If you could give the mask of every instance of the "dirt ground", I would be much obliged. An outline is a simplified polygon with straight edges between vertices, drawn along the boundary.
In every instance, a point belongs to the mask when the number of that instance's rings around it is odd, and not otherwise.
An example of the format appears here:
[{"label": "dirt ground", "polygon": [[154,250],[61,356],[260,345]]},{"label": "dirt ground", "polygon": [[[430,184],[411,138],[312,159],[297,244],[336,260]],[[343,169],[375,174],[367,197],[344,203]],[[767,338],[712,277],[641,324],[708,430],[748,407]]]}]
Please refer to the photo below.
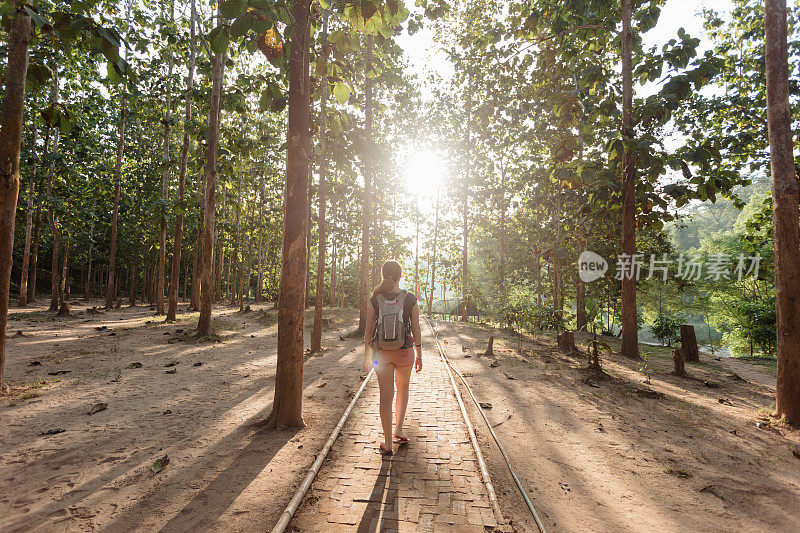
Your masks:
[{"label": "dirt ground", "polygon": [[[258,425],[272,409],[276,356],[276,311],[260,305],[247,314],[225,307],[215,312],[214,325],[219,337],[200,341],[193,338],[197,315],[183,312],[176,324],[166,324],[148,307],[127,308],[96,315],[86,313],[87,304],[74,305],[72,318],[57,319],[42,307],[10,310],[7,377],[13,388],[12,396],[0,397],[0,531],[163,530],[167,531],[208,530],[264,531],[276,522],[359,385],[360,352],[357,339],[339,339],[354,328],[357,314],[339,311],[323,337],[324,354],[306,359],[304,410],[307,427],[296,431],[267,431]],[[152,473],[153,462],[167,455],[170,461],[159,474]],[[97,403],[107,404],[107,409],[88,415]],[[42,435],[57,429],[62,433]]]},{"label": "dirt ground", "polygon": [[[264,531],[274,524],[359,385],[360,341],[343,336],[357,325],[354,311],[325,310],[333,322],[324,330],[324,354],[308,357],[305,368],[305,429],[269,431],[258,425],[271,410],[276,358],[276,312],[264,305],[244,314],[224,306],[215,313],[216,338],[197,340],[192,336],[197,314],[180,313],[178,323],[166,324],[147,306],[88,314],[93,302],[74,306],[71,318],[58,319],[40,307],[11,311],[9,326],[7,377],[13,387],[12,395],[0,399],[0,531],[166,530]],[[479,400],[493,404],[487,413],[549,531],[800,531],[800,456],[800,434],[769,420],[776,378],[767,366],[701,355],[701,364],[687,364],[688,378],[671,376],[671,357],[667,348],[643,347],[647,366],[604,353],[600,356],[605,374],[587,372],[585,356],[559,353],[550,334],[521,339],[488,327],[440,321],[438,327],[449,356],[470,382]],[[535,527],[476,409],[468,402],[504,511],[519,531],[533,531]],[[495,358],[482,356],[489,335],[495,335]],[[152,463],[167,455],[170,461],[160,473],[153,473]],[[585,351],[587,337],[578,336],[578,346]],[[98,403],[108,408],[88,415]],[[617,339],[604,339],[615,349]],[[428,346],[425,357],[437,356]]]},{"label": "dirt ground", "polygon": [[[701,363],[686,363],[688,378],[673,377],[670,349],[642,345],[646,365],[605,353],[600,356],[605,375],[586,371],[586,355],[566,355],[553,348],[556,339],[546,334],[524,338],[519,351],[517,336],[486,327],[439,321],[437,328],[452,363],[465,374],[478,400],[492,403],[492,409],[485,410],[548,531],[800,531],[800,432],[786,429],[767,417],[774,404],[775,377],[765,366],[701,355]],[[469,402],[472,418],[487,456],[504,512],[519,530],[533,531],[536,527],[473,403]],[[483,356],[489,335],[495,335],[495,358]],[[585,352],[589,336],[577,335],[576,344]],[[603,338],[613,348],[618,349],[617,339]],[[649,384],[643,383],[650,372]]]}]

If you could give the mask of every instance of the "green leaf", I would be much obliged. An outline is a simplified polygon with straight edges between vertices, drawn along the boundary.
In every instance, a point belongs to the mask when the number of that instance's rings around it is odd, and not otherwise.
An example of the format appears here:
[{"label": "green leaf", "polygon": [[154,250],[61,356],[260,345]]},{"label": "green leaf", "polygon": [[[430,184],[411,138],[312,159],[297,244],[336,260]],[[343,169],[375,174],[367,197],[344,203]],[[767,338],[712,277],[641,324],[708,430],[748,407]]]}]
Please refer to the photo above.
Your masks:
[{"label": "green leaf", "polygon": [[42,28],[49,25],[47,21],[34,9],[26,5],[23,8],[31,18],[31,19],[38,27]]},{"label": "green leaf", "polygon": [[334,84],[333,94],[337,101],[341,104],[345,104],[349,100],[351,93],[351,89],[344,81],[339,81]]},{"label": "green leaf", "polygon": [[377,6],[373,0],[361,0],[361,12],[362,16],[365,21],[371,19],[374,14],[375,14],[377,10]]},{"label": "green leaf", "polygon": [[229,28],[226,26],[218,26],[211,31],[208,35],[208,40],[212,51],[216,54],[222,54],[226,52],[230,41]]},{"label": "green leaf", "polygon": [[244,14],[236,19],[233,23],[230,28],[230,37],[235,40],[237,40],[242,37],[245,36],[253,25],[254,19],[248,14]]},{"label": "green leaf", "polygon": [[229,19],[234,19],[238,17],[243,14],[246,7],[244,0],[224,0],[220,5],[220,13],[224,18]]},{"label": "green leaf", "polygon": [[163,470],[169,463],[170,459],[168,455],[166,455],[156,460],[152,465],[151,469],[154,474],[157,474]]},{"label": "green leaf", "polygon": [[320,7],[324,10],[326,10],[330,8],[331,6],[331,0],[321,0],[319,1]]},{"label": "green leaf", "polygon": [[26,81],[27,89],[33,92],[37,91],[45,86],[52,76],[52,72],[47,66],[42,63],[31,63],[28,69]]},{"label": "green leaf", "polygon": [[288,98],[284,96],[279,98],[272,101],[270,108],[271,111],[275,112],[279,112],[283,111],[288,103]]}]

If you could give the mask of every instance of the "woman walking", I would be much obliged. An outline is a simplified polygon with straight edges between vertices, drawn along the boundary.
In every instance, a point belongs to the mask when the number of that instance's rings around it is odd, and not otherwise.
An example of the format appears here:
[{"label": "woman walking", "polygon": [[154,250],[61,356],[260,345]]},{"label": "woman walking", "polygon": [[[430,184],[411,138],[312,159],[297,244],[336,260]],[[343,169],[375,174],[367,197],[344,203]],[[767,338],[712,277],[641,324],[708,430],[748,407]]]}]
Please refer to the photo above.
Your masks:
[{"label": "woman walking", "polygon": [[[409,397],[409,387],[412,367],[418,372],[422,369],[421,346],[421,335],[419,321],[419,308],[416,296],[399,288],[402,271],[401,265],[394,261],[386,261],[382,267],[382,281],[375,289],[367,307],[364,370],[369,371],[370,363],[375,369],[380,389],[380,416],[385,440],[380,445],[381,453],[392,456],[394,443],[401,445],[408,443],[408,437],[402,430]],[[392,428],[392,402],[395,398],[395,420]]]}]

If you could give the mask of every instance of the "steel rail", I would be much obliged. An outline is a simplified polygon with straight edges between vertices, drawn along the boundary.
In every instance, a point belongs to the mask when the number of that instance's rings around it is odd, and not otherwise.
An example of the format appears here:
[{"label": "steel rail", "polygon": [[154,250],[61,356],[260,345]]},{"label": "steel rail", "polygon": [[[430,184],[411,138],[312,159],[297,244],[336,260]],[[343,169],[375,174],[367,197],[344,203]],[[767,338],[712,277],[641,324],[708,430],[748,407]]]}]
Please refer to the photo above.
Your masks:
[{"label": "steel rail", "polygon": [[473,401],[477,409],[481,414],[492,436],[504,459],[508,469],[517,487],[523,498],[541,533],[546,533],[545,528],[525,489],[514,470],[511,464],[510,460],[492,426],[488,418],[481,407],[472,390],[462,374],[456,369],[445,353],[432,322],[427,316],[429,326],[433,332],[436,343],[441,356],[445,361],[447,365],[459,378],[464,385]]},{"label": "steel rail", "polygon": [[446,357],[436,336],[436,332],[430,320],[425,317],[436,341],[438,350],[449,376],[450,381],[463,418],[466,424],[471,444],[476,454],[482,477],[487,490],[490,502],[492,506],[494,515],[499,525],[505,522],[496,495],[483,455],[480,448],[474,428],[470,420],[449,364]]},{"label": "steel rail", "polygon": [[300,487],[296,492],[277,523],[272,530],[272,533],[283,533],[286,529],[319,471],[332,446],[360,396],[374,373],[374,369],[371,369],[334,429],[329,438],[318,455],[309,472]]}]

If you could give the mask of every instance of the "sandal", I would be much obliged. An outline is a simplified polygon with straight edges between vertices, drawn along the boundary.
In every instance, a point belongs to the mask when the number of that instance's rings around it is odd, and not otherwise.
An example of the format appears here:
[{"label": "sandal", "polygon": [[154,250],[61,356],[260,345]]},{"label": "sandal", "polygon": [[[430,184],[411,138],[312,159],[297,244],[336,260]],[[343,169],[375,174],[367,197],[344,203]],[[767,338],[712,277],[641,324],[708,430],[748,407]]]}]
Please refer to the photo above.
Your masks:
[{"label": "sandal", "polygon": [[394,443],[401,445],[407,444],[409,441],[408,437],[401,437],[395,434],[394,437]]},{"label": "sandal", "polygon": [[392,450],[388,450],[385,448],[383,443],[379,443],[379,447],[382,455],[388,456],[392,456],[393,455],[393,451]]}]

